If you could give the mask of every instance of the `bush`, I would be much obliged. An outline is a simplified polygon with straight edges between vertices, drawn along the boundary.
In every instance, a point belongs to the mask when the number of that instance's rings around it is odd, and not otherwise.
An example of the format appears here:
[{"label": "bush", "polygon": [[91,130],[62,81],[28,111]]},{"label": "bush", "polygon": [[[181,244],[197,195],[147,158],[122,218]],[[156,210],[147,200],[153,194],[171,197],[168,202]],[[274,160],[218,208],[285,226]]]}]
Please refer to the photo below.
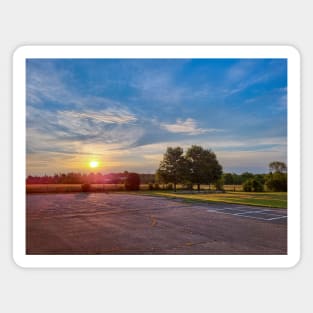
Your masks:
[{"label": "bush", "polygon": [[82,192],[90,192],[91,190],[91,184],[85,183],[86,184],[82,184],[81,187]]},{"label": "bush", "polygon": [[287,191],[287,174],[277,172],[273,174],[269,174],[266,180],[266,185],[268,190],[278,192],[280,191],[283,192]]},{"label": "bush", "polygon": [[148,185],[148,189],[151,190],[155,189],[154,188],[153,183],[149,183]]},{"label": "bush", "polygon": [[125,182],[125,189],[128,190],[139,190],[140,188],[140,178],[139,174],[135,173],[128,173]]},{"label": "bush", "polygon": [[248,192],[252,192],[252,184],[251,179],[246,180],[243,184],[242,189],[243,187],[243,191]]},{"label": "bush", "polygon": [[258,180],[254,178],[248,178],[243,184],[243,190],[247,192],[260,192],[264,191],[263,184]]}]

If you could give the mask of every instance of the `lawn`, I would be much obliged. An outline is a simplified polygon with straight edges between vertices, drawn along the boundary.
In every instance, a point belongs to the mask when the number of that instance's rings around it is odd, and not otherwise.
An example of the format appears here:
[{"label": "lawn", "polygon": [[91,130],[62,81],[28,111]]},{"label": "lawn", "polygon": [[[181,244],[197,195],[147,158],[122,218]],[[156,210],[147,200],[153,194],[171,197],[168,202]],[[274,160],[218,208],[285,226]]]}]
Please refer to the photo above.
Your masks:
[{"label": "lawn", "polygon": [[[202,193],[198,194],[195,192],[191,194],[178,192],[176,193],[172,191],[164,190],[148,190],[148,184],[141,184],[139,193],[156,196],[162,196],[172,198],[180,198],[187,201],[208,202],[221,202],[230,203],[251,205],[278,208],[287,208],[287,192],[249,192],[235,191],[237,192],[227,191],[224,193]],[[58,193],[77,192],[81,192],[81,184],[36,184],[34,185],[27,185],[26,188],[27,193]],[[91,188],[91,192],[124,192],[124,185],[120,184],[92,184]],[[241,186],[236,186],[237,191]]]},{"label": "lawn", "polygon": [[236,192],[214,193],[193,193],[191,194],[168,191],[150,191],[144,193],[146,194],[158,196],[163,196],[173,198],[179,198],[188,201],[215,202],[220,202],[229,203],[250,205],[277,208],[287,208],[287,192]]}]

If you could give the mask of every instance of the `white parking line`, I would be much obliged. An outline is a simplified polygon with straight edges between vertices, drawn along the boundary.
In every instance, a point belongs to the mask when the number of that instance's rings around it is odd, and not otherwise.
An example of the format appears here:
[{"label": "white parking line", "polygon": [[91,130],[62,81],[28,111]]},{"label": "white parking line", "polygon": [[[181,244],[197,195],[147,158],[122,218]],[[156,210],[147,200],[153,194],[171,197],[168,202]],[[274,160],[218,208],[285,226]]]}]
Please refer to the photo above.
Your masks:
[{"label": "white parking line", "polygon": [[269,220],[274,220],[278,219],[287,218],[287,216],[279,216],[281,217],[277,217],[268,219]]},{"label": "white parking line", "polygon": [[274,216],[288,216],[286,215],[278,214],[266,212],[259,212],[259,214],[266,214]]},{"label": "white parking line", "polygon": [[263,211],[259,211],[253,210],[255,211],[247,211],[239,213],[232,214],[235,215],[247,214],[251,213],[264,214],[269,214],[267,213],[263,213]]},{"label": "white parking line", "polygon": [[[264,210],[258,210],[256,209],[252,211],[246,211],[238,213],[235,213],[225,212],[225,210],[237,210],[234,208],[223,208],[221,209],[209,209],[208,212],[214,212],[222,214],[231,215],[247,218],[269,221],[279,219],[287,218],[287,215],[279,215],[271,213],[272,212],[274,211],[266,209]],[[247,215],[245,214],[267,214],[271,216],[275,216],[277,217],[268,218],[264,218],[259,216],[255,216]]]}]

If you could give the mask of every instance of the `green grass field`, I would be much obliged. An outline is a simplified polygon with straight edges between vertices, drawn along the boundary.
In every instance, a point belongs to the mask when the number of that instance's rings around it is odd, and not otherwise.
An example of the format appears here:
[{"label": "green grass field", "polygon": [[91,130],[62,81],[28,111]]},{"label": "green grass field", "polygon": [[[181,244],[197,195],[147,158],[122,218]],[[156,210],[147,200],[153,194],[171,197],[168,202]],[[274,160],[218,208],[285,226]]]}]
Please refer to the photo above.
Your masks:
[{"label": "green grass field", "polygon": [[173,198],[178,198],[183,199],[187,201],[197,202],[219,202],[260,206],[278,208],[287,208],[287,192],[237,192],[215,193],[211,193],[199,194],[195,193],[191,194],[186,194],[178,193],[167,191],[151,191],[143,193],[156,196],[163,196]]},{"label": "green grass field", "polygon": [[[191,194],[178,192],[177,193],[167,190],[154,190],[150,191],[147,184],[140,185],[140,190],[138,193],[156,196],[161,196],[173,198],[180,198],[186,201],[201,202],[220,202],[242,204],[277,208],[287,208],[287,192],[245,192],[239,191],[233,192],[233,185],[226,188],[226,193],[200,193],[198,194],[195,192]],[[26,185],[26,193],[58,193],[77,192],[81,192],[81,184],[37,184],[35,185]],[[124,186],[121,184],[92,184],[91,188],[91,192],[125,192]],[[209,186],[204,186],[204,190],[208,191]],[[241,186],[236,186],[236,190],[241,190]]]}]

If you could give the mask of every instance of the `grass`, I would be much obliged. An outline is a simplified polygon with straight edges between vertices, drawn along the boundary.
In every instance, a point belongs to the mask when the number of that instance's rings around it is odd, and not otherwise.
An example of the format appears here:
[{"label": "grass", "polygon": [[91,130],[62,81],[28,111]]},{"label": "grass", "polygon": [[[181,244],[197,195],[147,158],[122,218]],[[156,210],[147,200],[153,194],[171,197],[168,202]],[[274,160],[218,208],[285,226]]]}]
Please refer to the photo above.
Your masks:
[{"label": "grass", "polygon": [[[148,190],[148,184],[143,184],[140,191],[131,193],[139,193],[144,195],[161,196],[172,198],[179,198],[189,202],[219,202],[250,205],[278,208],[287,208],[287,192],[245,192],[239,191],[233,192],[233,186],[229,186],[224,193],[202,193],[184,194],[177,192],[162,190]],[[81,184],[35,184],[33,185],[26,185],[26,193],[56,193],[77,192],[81,192]],[[116,192],[121,191],[125,192],[123,184],[91,184],[91,192]],[[240,186],[236,186],[236,190],[241,190]],[[207,189],[208,189],[208,186],[203,186]]]},{"label": "grass", "polygon": [[182,199],[189,202],[218,202],[259,206],[277,208],[287,208],[287,192],[238,192],[214,193],[196,194],[198,193],[188,194],[183,194],[167,191],[145,191],[144,194],[156,196],[163,196],[173,198],[177,198]]}]

